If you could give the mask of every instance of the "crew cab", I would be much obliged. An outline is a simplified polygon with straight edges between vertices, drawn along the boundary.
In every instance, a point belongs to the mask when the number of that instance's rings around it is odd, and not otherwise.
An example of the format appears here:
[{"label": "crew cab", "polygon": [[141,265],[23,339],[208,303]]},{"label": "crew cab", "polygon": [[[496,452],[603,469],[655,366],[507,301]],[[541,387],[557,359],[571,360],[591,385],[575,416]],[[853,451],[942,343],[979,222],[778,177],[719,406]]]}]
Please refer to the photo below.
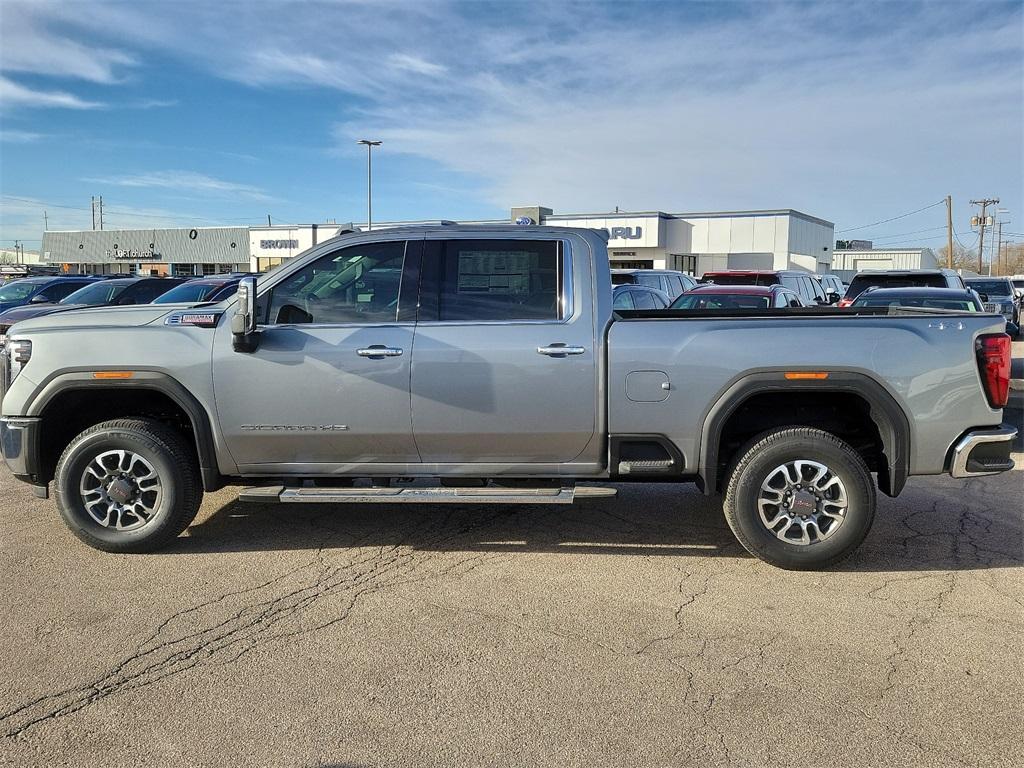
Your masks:
[{"label": "crew cab", "polygon": [[875,488],[895,497],[911,475],[977,476],[1008,470],[1015,428],[1001,424],[1009,376],[1009,343],[1001,316],[921,310],[807,308],[715,310],[614,311],[605,233],[595,230],[526,226],[465,226],[443,224],[340,234],[259,279],[243,278],[235,296],[219,304],[192,308],[157,305],[84,309],[15,324],[0,361],[3,394],[0,440],[8,467],[45,498],[52,484],[57,508],[73,533],[92,547],[115,552],[147,552],[167,544],[192,522],[205,491],[240,484],[240,499],[292,503],[561,503],[616,494],[622,482],[696,483],[706,494],[722,494],[726,519],[744,547],[767,562],[786,568],[822,568],[853,552],[869,531],[875,512]]}]

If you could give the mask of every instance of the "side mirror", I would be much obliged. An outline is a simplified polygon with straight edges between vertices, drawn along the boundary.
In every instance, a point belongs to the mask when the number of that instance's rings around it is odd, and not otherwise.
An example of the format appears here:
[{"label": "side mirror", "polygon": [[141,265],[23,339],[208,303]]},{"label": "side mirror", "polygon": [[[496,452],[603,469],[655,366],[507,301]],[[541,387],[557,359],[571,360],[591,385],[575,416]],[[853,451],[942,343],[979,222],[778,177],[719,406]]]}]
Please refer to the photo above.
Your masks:
[{"label": "side mirror", "polygon": [[256,350],[258,342],[256,308],[256,277],[244,277],[239,283],[236,294],[237,300],[236,308],[231,320],[231,327],[233,339],[233,347],[236,352],[250,353]]},{"label": "side mirror", "polygon": [[841,296],[836,292],[830,292],[828,295],[828,303],[833,304],[837,304],[841,300]]},{"label": "side mirror", "polygon": [[29,300],[29,304],[44,304],[51,303],[51,300],[46,295],[42,294],[37,294]]},{"label": "side mirror", "polygon": [[979,296],[981,300],[981,301],[986,302],[989,300],[988,294],[982,293],[980,293]]}]

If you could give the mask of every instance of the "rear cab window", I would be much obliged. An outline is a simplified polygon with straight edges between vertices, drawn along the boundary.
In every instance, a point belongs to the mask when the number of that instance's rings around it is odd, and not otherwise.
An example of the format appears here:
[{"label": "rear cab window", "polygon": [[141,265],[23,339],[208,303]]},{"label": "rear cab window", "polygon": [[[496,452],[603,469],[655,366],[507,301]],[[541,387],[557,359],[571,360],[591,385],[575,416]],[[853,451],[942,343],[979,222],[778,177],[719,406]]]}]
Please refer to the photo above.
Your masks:
[{"label": "rear cab window", "polygon": [[854,299],[869,287],[890,288],[919,287],[947,287],[945,278],[940,274],[902,275],[871,274],[860,274],[853,278],[845,298]]},{"label": "rear cab window", "polygon": [[450,239],[425,242],[423,262],[424,288],[421,299],[420,319],[446,322],[514,322],[559,321],[564,319],[562,296],[564,276],[561,242],[556,240],[500,240]]}]

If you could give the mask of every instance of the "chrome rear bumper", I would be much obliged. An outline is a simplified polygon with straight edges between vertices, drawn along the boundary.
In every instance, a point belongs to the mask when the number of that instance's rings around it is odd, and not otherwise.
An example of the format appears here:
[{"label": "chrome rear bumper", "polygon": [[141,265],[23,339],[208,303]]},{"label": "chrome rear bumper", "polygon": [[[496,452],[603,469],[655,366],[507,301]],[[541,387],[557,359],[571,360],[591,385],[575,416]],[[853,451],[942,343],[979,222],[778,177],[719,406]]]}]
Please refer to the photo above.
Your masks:
[{"label": "chrome rear bumper", "polygon": [[953,477],[962,478],[994,474],[1013,469],[1014,463],[1010,457],[1013,441],[1017,434],[1017,428],[1005,424],[995,428],[973,430],[963,435],[953,448],[950,466],[950,473]]}]

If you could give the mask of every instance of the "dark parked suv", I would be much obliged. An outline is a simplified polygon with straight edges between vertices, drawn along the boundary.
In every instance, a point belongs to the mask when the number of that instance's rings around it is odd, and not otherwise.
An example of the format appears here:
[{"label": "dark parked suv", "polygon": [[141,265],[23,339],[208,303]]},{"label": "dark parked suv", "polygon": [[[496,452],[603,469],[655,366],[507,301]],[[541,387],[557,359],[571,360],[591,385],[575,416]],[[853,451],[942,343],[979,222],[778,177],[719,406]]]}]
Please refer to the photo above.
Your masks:
[{"label": "dark parked suv", "polygon": [[963,289],[967,287],[959,274],[949,269],[935,269],[933,270],[903,270],[869,271],[860,272],[853,277],[845,296],[839,303],[840,308],[848,306],[868,287],[883,288],[899,288],[926,287]]},{"label": "dark parked suv", "polygon": [[757,285],[762,286],[781,285],[797,293],[805,305],[812,306],[834,303],[811,273],[799,270],[759,271],[727,270],[728,271],[706,272],[701,279],[701,283],[712,283],[718,285]]},{"label": "dark parked suv", "polygon": [[98,280],[95,276],[80,275],[82,276],[41,276],[16,279],[0,287],[0,312],[24,305],[54,304],[75,291]]},{"label": "dark parked suv", "polygon": [[670,270],[638,269],[611,269],[611,278],[613,285],[634,284],[656,289],[665,293],[673,300],[685,291],[697,286],[697,281],[691,276],[681,272]]},{"label": "dark parked suv", "polygon": [[112,306],[121,306],[147,304],[172,288],[184,282],[184,278],[116,278],[92,282],[70,294],[57,303],[16,307],[0,313],[0,334],[5,334],[10,327],[19,321],[50,314],[85,307]]}]

